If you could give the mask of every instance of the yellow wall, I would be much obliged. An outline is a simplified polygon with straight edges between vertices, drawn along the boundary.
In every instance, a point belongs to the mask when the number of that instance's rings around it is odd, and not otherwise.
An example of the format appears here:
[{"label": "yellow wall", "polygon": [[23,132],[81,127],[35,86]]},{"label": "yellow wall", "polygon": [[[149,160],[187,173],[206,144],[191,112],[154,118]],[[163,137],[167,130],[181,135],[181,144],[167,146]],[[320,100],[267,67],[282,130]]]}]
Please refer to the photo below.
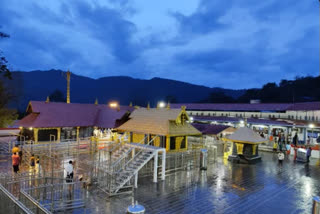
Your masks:
[{"label": "yellow wall", "polygon": [[142,134],[133,133],[132,140],[134,143],[144,143],[144,140],[142,140],[146,137],[144,136],[146,135]]}]

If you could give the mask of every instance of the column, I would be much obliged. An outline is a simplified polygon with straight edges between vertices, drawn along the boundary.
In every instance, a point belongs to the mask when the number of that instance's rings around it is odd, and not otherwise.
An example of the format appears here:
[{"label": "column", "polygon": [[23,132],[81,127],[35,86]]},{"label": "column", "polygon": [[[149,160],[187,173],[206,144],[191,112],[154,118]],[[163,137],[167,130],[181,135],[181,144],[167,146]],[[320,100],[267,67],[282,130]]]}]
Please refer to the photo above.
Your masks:
[{"label": "column", "polygon": [[138,180],[138,171],[135,175],[135,177],[134,181],[135,179],[134,184],[134,188],[137,188]]},{"label": "column", "polygon": [[79,131],[80,127],[78,126],[79,127],[75,127],[77,128],[76,133],[76,139],[78,142],[79,138]]},{"label": "column", "polygon": [[168,134],[166,137],[166,151],[169,151],[170,145],[170,137]]},{"label": "column", "polygon": [[307,142],[307,128],[304,128],[303,131],[303,138],[306,145]]},{"label": "column", "polygon": [[157,175],[158,161],[158,153],[157,151],[154,157],[154,169],[153,182],[156,183],[157,183]]},{"label": "column", "polygon": [[162,175],[161,179],[164,180],[165,180],[165,175],[166,161],[166,152],[164,151],[162,151]]},{"label": "column", "polygon": [[61,137],[61,128],[57,128],[57,141],[60,141]]},{"label": "column", "polygon": [[38,141],[38,128],[34,128],[33,131],[34,129],[34,140],[36,144]]}]

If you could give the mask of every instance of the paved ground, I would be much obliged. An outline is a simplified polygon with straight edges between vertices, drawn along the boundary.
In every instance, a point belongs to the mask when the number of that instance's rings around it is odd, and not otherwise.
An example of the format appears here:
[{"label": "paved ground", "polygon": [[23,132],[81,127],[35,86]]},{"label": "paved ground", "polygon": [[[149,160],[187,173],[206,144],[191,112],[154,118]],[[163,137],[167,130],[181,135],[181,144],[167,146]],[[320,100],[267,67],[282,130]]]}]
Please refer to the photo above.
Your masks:
[{"label": "paved ground", "polygon": [[[139,188],[134,192],[134,200],[136,200],[146,208],[146,213],[238,213],[272,213],[276,214],[297,213],[311,213],[312,203],[312,197],[320,194],[320,168],[314,158],[310,164],[294,163],[291,158],[284,162],[282,167],[278,165],[276,154],[265,152],[261,152],[262,162],[255,165],[248,165],[231,163],[220,158],[216,162],[209,165],[207,171],[194,170],[182,171],[167,175],[166,180],[153,183],[151,177],[140,178],[138,184]],[[88,201],[86,213],[125,213],[133,198],[133,195],[123,195],[109,199],[107,198],[106,194],[98,190],[90,190],[87,194]],[[9,166],[11,166],[11,161],[5,161],[2,156],[0,164],[1,173]],[[76,210],[72,213],[83,213],[79,210]]]},{"label": "paved ground", "polygon": [[[316,166],[315,159],[308,165],[299,163],[295,163],[290,159],[285,161],[282,167],[278,166],[276,154],[270,153],[262,153],[262,162],[255,165],[243,165],[229,163],[220,159],[214,164],[210,165],[207,171],[202,171],[196,170],[179,172],[167,176],[165,182],[160,181],[156,184],[152,183],[152,178],[144,178],[139,180],[139,187],[135,193],[135,199],[141,204],[145,206],[147,213],[276,213],[310,213],[312,206],[312,197],[316,195],[320,195],[320,167]],[[103,193],[95,192],[91,192],[90,212],[105,213],[125,213],[126,207],[131,204],[132,195],[122,196],[108,200]]]}]

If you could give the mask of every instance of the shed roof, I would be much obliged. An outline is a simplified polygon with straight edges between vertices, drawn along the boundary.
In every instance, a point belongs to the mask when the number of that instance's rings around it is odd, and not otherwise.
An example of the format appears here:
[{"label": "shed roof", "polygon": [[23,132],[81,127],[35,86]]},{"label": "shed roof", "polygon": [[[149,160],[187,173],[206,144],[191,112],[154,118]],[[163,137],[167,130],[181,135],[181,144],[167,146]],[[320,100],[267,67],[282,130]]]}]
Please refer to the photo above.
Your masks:
[{"label": "shed roof", "polygon": [[[179,120],[179,115],[183,114],[183,110],[177,109],[151,109],[141,108],[133,111],[130,116],[130,120],[118,127],[118,130],[150,134],[163,135],[163,136],[168,135],[174,136],[185,135],[201,135],[201,133],[191,125],[188,123],[181,124],[176,122]],[[186,113],[184,112],[185,116],[188,117]]]},{"label": "shed roof", "polygon": [[30,101],[27,111],[31,113],[19,121],[19,126],[26,127],[42,128],[51,127],[73,127],[78,126],[82,127],[89,126],[95,126],[103,128],[112,128],[116,127],[116,121],[121,118],[129,111],[129,112],[133,110],[133,107],[121,106],[119,110],[111,108],[106,105],[71,103],[50,102]]},{"label": "shed roof", "polygon": [[247,127],[239,127],[234,133],[227,137],[230,141],[243,143],[256,144],[262,143],[267,141],[267,139],[263,138],[251,129]]},{"label": "shed roof", "polygon": [[205,123],[192,123],[192,127],[193,126],[197,129],[203,134],[210,135],[217,135],[223,131],[229,128],[230,128],[230,126],[220,125],[214,125]]},{"label": "shed roof", "polygon": [[254,104],[246,103],[191,103],[171,104],[172,109],[173,108],[179,108],[182,106],[187,106],[185,107],[189,110],[193,110],[224,111],[276,111],[299,110],[320,110],[320,102],[305,102],[301,103],[252,103]]}]

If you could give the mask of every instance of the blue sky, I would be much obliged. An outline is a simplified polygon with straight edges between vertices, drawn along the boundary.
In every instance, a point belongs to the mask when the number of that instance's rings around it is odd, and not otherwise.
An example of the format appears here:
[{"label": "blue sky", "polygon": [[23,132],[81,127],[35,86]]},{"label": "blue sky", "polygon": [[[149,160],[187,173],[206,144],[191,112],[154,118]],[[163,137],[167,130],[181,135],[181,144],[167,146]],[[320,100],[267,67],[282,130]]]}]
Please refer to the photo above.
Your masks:
[{"label": "blue sky", "polygon": [[272,81],[278,82],[282,79],[292,79],[298,76],[310,75],[315,76],[319,74],[319,2],[315,0],[267,0],[263,1],[251,0],[163,0],[159,1],[145,0],[70,0],[66,1],[48,0],[44,1],[34,0],[2,0],[0,10],[0,30],[8,33],[12,37],[0,40],[0,46],[8,60],[12,70],[25,70],[69,69],[74,73],[94,78],[123,75],[145,79],[156,77],[168,78],[212,87],[237,88],[261,87],[265,83]]}]

